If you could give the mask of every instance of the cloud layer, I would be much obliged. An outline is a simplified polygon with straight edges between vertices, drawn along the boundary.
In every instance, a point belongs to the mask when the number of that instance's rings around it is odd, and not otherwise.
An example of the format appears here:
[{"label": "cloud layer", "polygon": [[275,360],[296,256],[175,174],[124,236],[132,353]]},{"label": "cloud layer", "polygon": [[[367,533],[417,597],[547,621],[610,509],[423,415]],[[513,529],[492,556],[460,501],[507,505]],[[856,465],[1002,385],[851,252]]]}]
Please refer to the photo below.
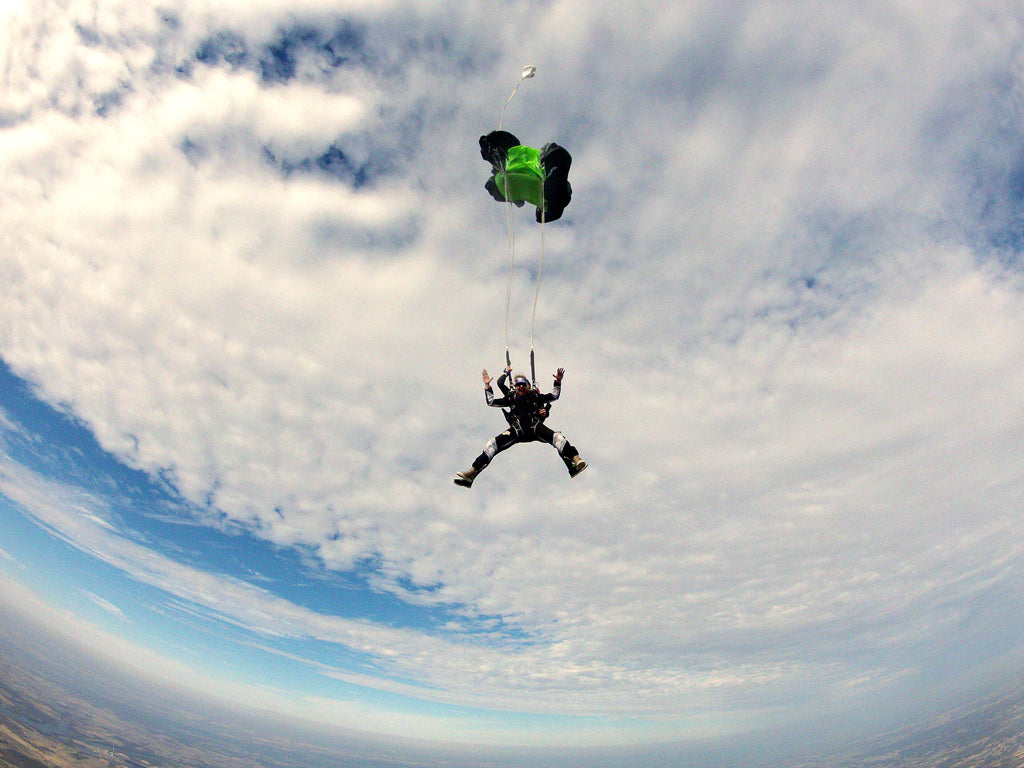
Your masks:
[{"label": "cloud layer", "polygon": [[[965,673],[1005,649],[985,643],[985,627],[1019,596],[1024,298],[1019,252],[1021,194],[1021,10],[1013,3],[728,3],[705,9],[642,2],[626,17],[612,4],[510,3],[501,20],[472,2],[452,13],[429,4],[181,3],[30,3],[12,20],[4,46],[0,116],[0,357],[44,396],[82,421],[111,455],[170,484],[204,527],[241,529],[266,544],[308,552],[323,572],[358,572],[378,590],[459,616],[460,626],[439,631],[361,624],[296,606],[269,589],[193,570],[58,505],[17,496],[38,481],[5,467],[5,491],[70,540],[133,577],[259,632],[322,640],[381,659],[382,677],[414,681],[408,689],[446,703],[530,712],[677,717],[889,700],[945,669]],[[546,227],[537,348],[542,384],[557,365],[569,372],[553,419],[593,466],[570,484],[547,446],[523,446],[499,457],[468,494],[449,483],[502,424],[482,403],[478,370],[502,367],[507,255],[505,212],[482,191],[487,169],[475,150],[526,62],[539,68],[510,106],[505,125],[533,146],[556,140],[572,151],[574,199],[563,220]],[[540,237],[525,215],[518,222],[510,333],[516,365],[525,365]]]}]

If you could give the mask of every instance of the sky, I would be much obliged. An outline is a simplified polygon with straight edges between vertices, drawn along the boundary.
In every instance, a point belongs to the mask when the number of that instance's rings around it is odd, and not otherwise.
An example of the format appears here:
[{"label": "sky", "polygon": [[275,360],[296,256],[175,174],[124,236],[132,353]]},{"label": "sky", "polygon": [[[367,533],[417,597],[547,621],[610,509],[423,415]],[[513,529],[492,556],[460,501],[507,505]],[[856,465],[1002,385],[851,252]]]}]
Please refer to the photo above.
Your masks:
[{"label": "sky", "polygon": [[[211,697],[364,733],[504,748],[611,747],[628,752],[787,729],[890,722],[1019,670],[1022,657],[1024,433],[1024,10],[1013,0],[662,3],[558,2],[469,2],[26,0],[2,5],[0,44],[0,593],[6,608],[139,675]],[[505,424],[483,400],[480,369],[502,370],[507,338],[514,368],[527,369],[535,295],[534,345],[541,388],[564,366],[563,392],[550,417],[591,466],[571,481],[550,446],[531,443],[501,453],[468,491],[450,482]],[[507,210],[489,197],[477,140],[501,122],[527,146],[556,142],[571,151],[573,200],[560,220],[539,227],[529,207],[515,210],[512,280]],[[501,113],[526,64],[538,69]]]}]

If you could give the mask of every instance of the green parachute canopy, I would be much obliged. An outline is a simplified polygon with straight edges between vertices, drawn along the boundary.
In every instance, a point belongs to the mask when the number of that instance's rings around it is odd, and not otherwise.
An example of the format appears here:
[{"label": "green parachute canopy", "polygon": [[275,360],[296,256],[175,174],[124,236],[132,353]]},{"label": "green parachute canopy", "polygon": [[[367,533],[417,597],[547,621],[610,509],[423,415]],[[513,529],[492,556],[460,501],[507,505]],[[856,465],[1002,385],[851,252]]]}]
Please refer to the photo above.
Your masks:
[{"label": "green parachute canopy", "polygon": [[509,148],[504,170],[496,172],[493,177],[496,186],[506,199],[519,204],[527,202],[538,208],[544,208],[544,172],[540,164],[540,150],[530,147],[519,145]]}]

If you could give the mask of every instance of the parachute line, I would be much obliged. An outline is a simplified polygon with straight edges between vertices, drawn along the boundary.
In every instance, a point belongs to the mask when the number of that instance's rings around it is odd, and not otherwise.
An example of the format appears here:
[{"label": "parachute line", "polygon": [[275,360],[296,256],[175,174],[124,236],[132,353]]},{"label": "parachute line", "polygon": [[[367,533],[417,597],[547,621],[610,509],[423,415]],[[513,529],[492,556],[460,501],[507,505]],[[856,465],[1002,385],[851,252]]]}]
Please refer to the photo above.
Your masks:
[{"label": "parachute line", "polygon": [[[506,202],[508,237],[509,269],[507,284],[505,323],[505,335],[506,357],[509,367],[509,339],[510,309],[515,259],[515,221],[513,204],[510,202]],[[505,195],[507,201],[509,199],[508,190],[509,183],[507,173],[504,179]]]},{"label": "parachute line", "polygon": [[[506,293],[505,330],[505,347],[507,367],[511,368],[509,339],[510,333],[511,302],[516,254],[515,220],[514,205],[522,206],[524,194],[527,201],[535,202],[528,191],[531,178],[528,171],[524,174],[524,168],[529,167],[529,151],[536,155],[538,150],[531,150],[517,144],[518,140],[510,134],[503,134],[501,139],[492,144],[489,140],[502,131],[504,114],[524,81],[535,76],[536,66],[528,65],[522,69],[521,76],[503,105],[499,119],[498,131],[481,138],[481,147],[484,153],[484,159],[493,162],[495,182],[500,172],[507,217],[509,268]],[[530,363],[533,386],[537,386],[534,348],[537,311],[545,250],[545,225],[548,214],[547,185],[545,181],[545,166],[542,161],[539,193],[538,220],[541,225],[540,240],[540,252],[530,330]],[[553,144],[545,146],[545,152],[549,147],[559,150],[564,155],[566,168],[562,171],[564,191],[558,196],[553,218],[558,219],[571,194],[567,181],[564,177],[568,170],[567,166],[571,159],[566,151]],[[493,197],[500,199],[497,185],[492,184],[490,190]],[[512,175],[516,176],[515,194],[511,193]],[[495,149],[501,147],[502,159],[496,159]],[[516,166],[515,174],[509,174],[509,164]],[[513,164],[512,159],[513,149],[519,151]],[[504,141],[511,139],[510,146],[504,146]],[[535,156],[532,160],[535,166],[538,160]]]},{"label": "parachute line", "polygon": [[545,246],[544,236],[545,228],[546,211],[542,207],[541,212],[540,253],[532,315],[530,335],[530,346],[531,368],[533,376],[533,383],[536,388],[536,376],[533,364],[534,354],[534,344],[535,326],[540,287],[543,271],[543,266]]},{"label": "parachute line", "polygon": [[521,77],[503,106],[499,120],[498,129],[501,130],[505,111],[508,106],[516,94],[520,86],[523,82],[526,79],[534,77],[536,70],[536,66],[528,65],[523,68]]}]

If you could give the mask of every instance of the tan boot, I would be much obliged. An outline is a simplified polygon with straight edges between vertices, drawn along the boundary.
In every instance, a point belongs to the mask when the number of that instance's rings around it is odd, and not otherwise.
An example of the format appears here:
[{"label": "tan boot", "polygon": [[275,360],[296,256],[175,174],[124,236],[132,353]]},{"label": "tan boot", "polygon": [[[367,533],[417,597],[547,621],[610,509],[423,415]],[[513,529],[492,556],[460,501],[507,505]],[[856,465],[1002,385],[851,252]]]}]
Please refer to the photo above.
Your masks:
[{"label": "tan boot", "polygon": [[456,485],[468,488],[472,486],[473,481],[480,471],[474,468],[470,468],[469,470],[458,472],[453,481]]},{"label": "tan boot", "polygon": [[570,479],[574,477],[586,469],[588,465],[579,455],[577,455],[571,459],[571,465],[569,468]]}]

